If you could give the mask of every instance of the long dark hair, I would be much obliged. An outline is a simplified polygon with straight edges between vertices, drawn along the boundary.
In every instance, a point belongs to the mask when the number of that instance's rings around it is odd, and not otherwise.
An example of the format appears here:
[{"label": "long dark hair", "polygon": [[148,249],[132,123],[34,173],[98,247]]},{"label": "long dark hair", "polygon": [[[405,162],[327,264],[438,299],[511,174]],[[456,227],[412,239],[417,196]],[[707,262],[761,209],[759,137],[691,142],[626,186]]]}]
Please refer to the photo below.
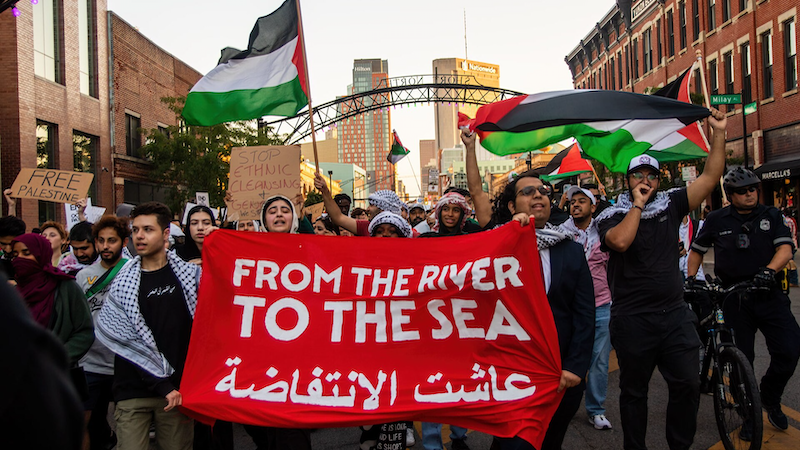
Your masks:
[{"label": "long dark hair", "polygon": [[176,253],[183,259],[187,261],[201,257],[201,251],[192,237],[189,226],[192,216],[197,213],[202,212],[208,214],[211,219],[212,226],[216,226],[216,221],[212,210],[205,206],[201,205],[197,205],[190,209],[186,217],[187,222],[184,226],[185,230],[186,238],[183,244],[176,249]]},{"label": "long dark hair", "polygon": [[519,175],[506,185],[502,192],[497,195],[493,201],[493,207],[492,220],[497,225],[505,224],[511,220],[514,214],[508,209],[508,203],[516,200],[516,185],[519,180],[523,178],[535,178],[540,179],[544,185],[553,188],[550,183],[541,179],[540,174],[535,170],[529,170]]}]

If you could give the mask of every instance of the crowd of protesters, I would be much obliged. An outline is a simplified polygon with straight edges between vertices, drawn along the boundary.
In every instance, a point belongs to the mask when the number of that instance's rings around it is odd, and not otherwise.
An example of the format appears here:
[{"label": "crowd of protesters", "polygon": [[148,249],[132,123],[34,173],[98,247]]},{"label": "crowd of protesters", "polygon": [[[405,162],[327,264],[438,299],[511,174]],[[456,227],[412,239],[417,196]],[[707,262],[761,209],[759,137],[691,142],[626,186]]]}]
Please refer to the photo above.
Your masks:
[{"label": "crowd of protesters", "polygon": [[[483,189],[475,155],[476,135],[462,131],[469,190],[449,188],[430,210],[420,203],[404,204],[392,190],[370,193],[367,209],[352,208],[352,199],[343,193],[333,197],[324,178],[317,173],[314,184],[322,195],[326,213],[314,219],[304,213],[302,199],[276,195],[265,200],[259,220],[218,223],[214,211],[203,205],[188,210],[185,224],[173,224],[173,212],[162,203],[150,202],[118,210],[92,224],[84,220],[66,230],[63,224],[48,220],[27,234],[28,227],[14,213],[13,199],[8,196],[10,214],[0,220],[1,271],[27,306],[30,317],[19,329],[20,336],[34,336],[42,347],[42,330],[64,350],[49,345],[30,364],[43,375],[63,373],[67,382],[40,382],[55,403],[44,400],[45,419],[53,420],[55,435],[44,428],[26,444],[30,448],[48,448],[48,439],[65,439],[57,448],[106,449],[147,449],[151,438],[163,449],[233,449],[232,424],[218,420],[212,428],[192,421],[175,407],[182,405],[180,386],[196,306],[205,238],[221,226],[243,232],[302,233],[322,235],[407,238],[452,237],[496,228],[511,222],[535,225],[544,286],[557,330],[562,369],[558,391],[564,393],[539,450],[559,449],[585,394],[584,408],[589,424],[599,431],[613,428],[605,410],[610,353],[613,346],[620,366],[620,417],[625,449],[644,449],[648,420],[648,385],[656,366],[667,382],[666,435],[670,449],[689,449],[694,439],[699,396],[697,319],[683,301],[683,283],[696,283],[703,255],[715,242],[727,258],[719,271],[725,282],[751,277],[773,290],[769,316],[750,304],[750,309],[731,311],[738,337],[749,332],[747,355],[753,361],[752,336],[758,328],[767,335],[772,361],[761,386],[769,419],[778,429],[788,428],[779,401],[800,357],[800,329],[777,290],[775,274],[788,264],[796,246],[796,225],[772,208],[757,204],[758,180],[746,168],[725,176],[724,187],[733,205],[710,213],[705,224],[688,216],[706,200],[723,175],[726,118],[715,109],[710,120],[713,141],[703,174],[687,188],[659,191],[660,167],[655,159],[643,154],[632,159],[626,172],[627,189],[611,203],[595,185],[574,186],[564,192],[559,203],[554,200],[553,187],[534,170],[516,175],[493,200]],[[311,449],[310,429],[244,426],[258,449]],[[416,445],[411,421],[363,425],[359,449],[368,450],[377,447],[381,430],[403,431],[407,446]],[[764,234],[752,237],[754,248],[731,246],[712,231],[734,224],[757,222]],[[423,422],[420,441],[426,450],[443,450],[441,424]],[[518,437],[494,438],[492,449],[531,449],[532,445]],[[467,429],[450,425],[452,450],[469,449]],[[745,271],[727,266],[744,257],[750,258]],[[83,417],[74,417],[76,393],[82,404]],[[108,423],[109,404],[114,404],[113,427]],[[80,433],[68,430],[70,423],[83,424]],[[32,412],[13,398],[8,404]]]}]

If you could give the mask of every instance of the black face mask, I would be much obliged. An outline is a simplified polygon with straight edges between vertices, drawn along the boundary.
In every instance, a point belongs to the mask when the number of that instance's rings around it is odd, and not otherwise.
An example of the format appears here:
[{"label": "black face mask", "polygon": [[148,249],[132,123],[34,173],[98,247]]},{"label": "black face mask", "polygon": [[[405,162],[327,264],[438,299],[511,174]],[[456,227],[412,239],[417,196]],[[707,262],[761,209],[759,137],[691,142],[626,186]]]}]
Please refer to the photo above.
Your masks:
[{"label": "black face mask", "polygon": [[424,216],[422,217],[417,217],[411,220],[410,223],[411,226],[414,227],[420,223],[424,220],[425,220]]}]

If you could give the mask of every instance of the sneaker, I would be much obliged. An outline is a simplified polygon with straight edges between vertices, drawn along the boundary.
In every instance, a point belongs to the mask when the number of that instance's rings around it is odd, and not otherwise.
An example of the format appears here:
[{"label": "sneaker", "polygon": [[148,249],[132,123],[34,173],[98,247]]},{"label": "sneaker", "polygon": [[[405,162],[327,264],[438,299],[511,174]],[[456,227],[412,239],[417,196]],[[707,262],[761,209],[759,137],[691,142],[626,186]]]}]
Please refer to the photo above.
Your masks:
[{"label": "sneaker", "polygon": [[451,449],[454,450],[470,450],[469,446],[466,444],[465,439],[453,439],[451,442]]},{"label": "sneaker", "polygon": [[766,410],[768,414],[768,419],[771,424],[777,428],[781,430],[788,430],[788,420],[785,414],[782,412],[780,404],[774,406],[770,406],[764,405],[764,410]]},{"label": "sneaker", "polygon": [[405,441],[406,447],[412,447],[416,444],[414,433],[414,429],[412,428],[407,428],[406,431],[406,437]]},{"label": "sneaker", "polygon": [[742,441],[749,442],[752,440],[753,432],[753,426],[751,420],[745,420],[739,432],[739,437]]},{"label": "sneaker", "polygon": [[593,425],[595,429],[600,430],[612,429],[612,426],[608,420],[603,414],[599,414],[589,418],[589,423]]}]

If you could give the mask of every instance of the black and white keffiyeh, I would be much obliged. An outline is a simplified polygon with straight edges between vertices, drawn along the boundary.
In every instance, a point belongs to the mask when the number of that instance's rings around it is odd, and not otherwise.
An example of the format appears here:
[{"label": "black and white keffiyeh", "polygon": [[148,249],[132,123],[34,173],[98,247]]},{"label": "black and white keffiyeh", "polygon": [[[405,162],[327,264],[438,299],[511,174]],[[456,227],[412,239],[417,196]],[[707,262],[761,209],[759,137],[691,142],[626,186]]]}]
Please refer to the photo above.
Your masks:
[{"label": "black and white keffiyeh", "polygon": [[375,229],[382,224],[388,224],[394,226],[402,235],[402,237],[411,237],[412,231],[410,224],[400,216],[394,213],[387,211],[383,211],[374,217],[370,222],[368,227],[368,231],[371,237]]},{"label": "black and white keffiyeh", "polygon": [[400,215],[402,207],[402,202],[394,191],[386,190],[380,190],[373,193],[368,196],[368,202],[372,205],[384,211],[388,211]]},{"label": "black and white keffiyeh", "polygon": [[576,226],[572,217],[570,218],[559,226],[559,227],[569,238],[583,246],[586,258],[588,260],[594,247],[599,243],[599,234],[594,219],[585,231]]},{"label": "black and white keffiyeh", "polygon": [[549,223],[546,223],[545,227],[536,229],[537,245],[539,251],[552,247],[568,237],[567,235],[557,227]]},{"label": "black and white keffiyeh", "polygon": [[[667,191],[661,191],[657,192],[654,200],[646,204],[641,216],[642,219],[650,219],[659,215],[667,209],[670,203],[670,193],[683,188],[675,188]],[[604,220],[616,214],[622,213],[626,214],[633,206],[630,196],[630,193],[626,191],[619,195],[615,204],[602,211],[594,221],[598,224]]]},{"label": "black and white keffiyeh", "polygon": [[[157,377],[162,378],[170,376],[174,370],[162,353],[158,349],[152,333],[140,311],[138,299],[141,276],[141,257],[138,256],[128,262],[119,272],[112,283],[109,294],[96,320],[96,338],[115,353]],[[168,263],[178,279],[181,285],[190,315],[194,318],[197,301],[197,293],[201,272],[200,267],[184,261],[173,252],[167,252]]]}]

